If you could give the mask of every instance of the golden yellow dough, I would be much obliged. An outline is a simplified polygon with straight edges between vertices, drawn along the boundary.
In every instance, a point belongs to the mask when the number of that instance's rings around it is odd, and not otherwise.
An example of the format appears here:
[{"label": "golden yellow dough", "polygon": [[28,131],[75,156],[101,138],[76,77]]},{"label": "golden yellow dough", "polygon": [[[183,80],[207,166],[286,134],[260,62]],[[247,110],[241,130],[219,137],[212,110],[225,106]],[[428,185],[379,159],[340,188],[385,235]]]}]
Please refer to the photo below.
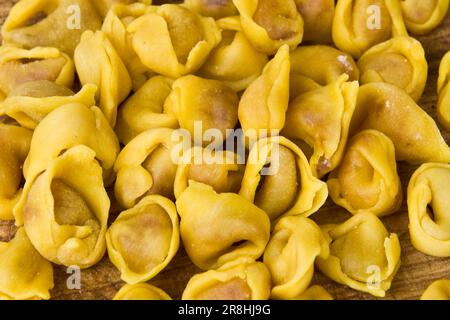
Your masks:
[{"label": "golden yellow dough", "polygon": [[415,34],[421,35],[429,33],[443,21],[447,13],[449,6],[449,0],[404,0],[400,2],[402,12],[406,27],[409,31]]},{"label": "golden yellow dough", "polygon": [[442,279],[444,280],[438,280],[432,283],[424,292],[421,297],[421,300],[450,300],[450,280],[446,279]]},{"label": "golden yellow dough", "polygon": [[141,283],[133,285],[126,284],[117,292],[113,298],[113,300],[172,300],[170,296],[161,289],[149,284],[145,283]]}]

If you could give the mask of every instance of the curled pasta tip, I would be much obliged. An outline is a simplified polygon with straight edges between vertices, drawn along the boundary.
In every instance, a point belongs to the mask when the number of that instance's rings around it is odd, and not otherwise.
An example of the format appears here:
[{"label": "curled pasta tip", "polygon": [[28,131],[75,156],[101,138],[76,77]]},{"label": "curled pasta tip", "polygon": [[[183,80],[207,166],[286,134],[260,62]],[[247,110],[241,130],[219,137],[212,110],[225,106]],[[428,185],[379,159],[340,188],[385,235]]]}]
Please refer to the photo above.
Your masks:
[{"label": "curled pasta tip", "polygon": [[446,279],[441,279],[443,280],[438,280],[429,285],[423,293],[421,297],[421,300],[450,300],[450,280]]},{"label": "curled pasta tip", "polygon": [[406,27],[409,31],[415,34],[421,35],[429,33],[443,21],[447,13],[449,6],[449,0],[424,1],[412,0],[408,0],[404,1],[400,1],[402,12]]},{"label": "curled pasta tip", "polygon": [[170,296],[161,289],[152,285],[145,283],[139,283],[134,285],[126,284],[117,292],[113,298],[113,300],[172,300]]}]

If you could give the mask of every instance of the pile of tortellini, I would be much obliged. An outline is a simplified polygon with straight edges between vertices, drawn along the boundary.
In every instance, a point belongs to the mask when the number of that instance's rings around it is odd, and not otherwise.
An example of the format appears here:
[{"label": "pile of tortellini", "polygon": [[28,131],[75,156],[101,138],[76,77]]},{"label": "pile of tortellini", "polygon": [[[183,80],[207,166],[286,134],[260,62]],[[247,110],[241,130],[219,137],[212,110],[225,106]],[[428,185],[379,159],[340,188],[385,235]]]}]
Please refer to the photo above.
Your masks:
[{"label": "pile of tortellini", "polygon": [[[182,293],[182,299],[333,299],[323,287],[310,284],[316,269],[339,284],[383,298],[400,267],[401,249],[397,234],[389,232],[380,218],[398,212],[403,199],[407,198],[410,238],[416,249],[430,256],[450,257],[450,151],[436,123],[418,104],[427,81],[428,66],[422,44],[407,34],[427,34],[444,20],[450,0],[186,0],[181,4],[152,4],[150,0],[20,0],[11,10],[3,26],[0,53],[0,220],[14,220],[18,230],[11,242],[0,242],[0,299],[49,299],[53,283],[53,264],[88,268],[99,262],[106,252],[126,284],[113,299],[172,299],[164,291],[147,283],[169,265],[181,246],[201,272],[192,277]],[[214,145],[225,145],[232,129],[241,129],[245,141],[255,132],[266,132],[254,142],[244,144],[244,162],[239,161],[242,154],[233,149],[213,150],[210,143],[194,141],[190,149],[181,151],[179,164],[172,159],[178,145],[172,136],[181,129],[194,136],[199,121],[203,130],[214,129],[223,134]],[[445,128],[450,130],[450,53],[444,57],[439,71],[437,117]],[[318,225],[310,217],[324,206],[329,194],[333,202],[354,216],[336,225]],[[418,165],[404,196],[397,168],[398,160]],[[423,299],[450,298],[450,280],[439,280],[424,293]],[[112,204],[121,208],[119,216],[110,215]],[[204,162],[194,162],[195,155],[203,155]],[[276,164],[278,169],[263,175]]]}]

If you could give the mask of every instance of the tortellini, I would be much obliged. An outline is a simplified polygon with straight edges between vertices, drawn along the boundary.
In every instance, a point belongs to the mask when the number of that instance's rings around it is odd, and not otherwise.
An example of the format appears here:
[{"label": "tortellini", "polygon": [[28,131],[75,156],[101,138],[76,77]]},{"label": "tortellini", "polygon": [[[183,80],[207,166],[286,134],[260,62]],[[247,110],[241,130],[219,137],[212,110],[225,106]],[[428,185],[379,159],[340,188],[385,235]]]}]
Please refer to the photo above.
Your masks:
[{"label": "tortellini", "polygon": [[[318,210],[326,201],[328,194],[326,184],[313,176],[311,169],[305,156],[299,147],[284,137],[272,137],[259,140],[250,151],[241,187],[239,194],[252,202],[265,211],[272,221],[284,215],[298,215],[309,216]],[[261,171],[266,168],[266,172]]]},{"label": "tortellini", "polygon": [[294,0],[232,0],[239,12],[243,31],[249,40],[256,49],[267,54],[274,54],[284,45],[288,45],[292,50],[302,42],[304,24],[303,19],[298,11]]},{"label": "tortellini", "polygon": [[177,199],[188,186],[190,180],[196,181],[202,183],[212,186],[215,191],[219,193],[231,192],[236,193],[239,191],[244,172],[244,165],[239,162],[238,155],[230,151],[212,151],[198,147],[194,147],[184,153],[179,165],[178,166],[174,184],[174,190],[175,196]]},{"label": "tortellini", "polygon": [[151,78],[137,91],[129,98],[124,103],[118,110],[118,116],[115,130],[119,139],[122,143],[126,144],[139,134],[149,129],[156,128],[178,128],[179,124],[177,118],[172,114],[164,112],[164,103],[171,92],[173,80],[160,76],[156,76]]},{"label": "tortellini", "polygon": [[46,80],[50,81],[62,86],[71,87],[74,80],[74,74],[75,68],[73,62],[70,57],[55,48],[43,47],[39,47],[28,50],[16,47],[8,46],[2,46],[0,49],[0,101],[12,92],[14,88],[21,84],[31,81]]},{"label": "tortellini", "polygon": [[[196,124],[201,126],[201,134],[211,129],[221,133],[214,136],[212,143],[221,145],[228,135],[228,130],[234,129],[238,121],[238,111],[239,99],[237,93],[220,81],[205,79],[191,75],[178,78],[173,84],[172,91],[165,101],[164,108],[164,112],[175,116],[181,128],[188,131],[192,139],[203,140],[202,137],[196,136]],[[202,142],[208,144],[208,140]]]},{"label": "tortellini", "polygon": [[405,91],[393,85],[386,83],[370,83],[360,87],[356,110],[352,120],[351,133],[357,130],[370,129],[374,129],[383,133],[391,139],[395,147],[397,161],[406,161],[413,164],[419,164],[427,162],[441,162],[446,163],[450,162],[450,149],[441,134],[434,120],[421,108],[416,103]]},{"label": "tortellini", "polygon": [[359,70],[353,58],[348,54],[329,46],[319,45],[314,45],[310,46],[301,46],[292,52],[290,56],[291,63],[290,84],[290,100],[292,101],[301,94],[330,84],[336,81],[343,74],[347,74],[349,78],[348,81],[355,81],[359,80]]},{"label": "tortellini", "polygon": [[309,161],[314,175],[320,178],[335,169],[339,164],[343,156],[348,137],[351,120],[355,109],[358,93],[358,82],[346,82],[348,76],[344,74],[334,82],[324,87],[304,93],[291,102],[288,109],[286,117],[287,121],[282,134],[292,139],[300,139],[307,143],[314,151]]},{"label": "tortellini", "polygon": [[[285,118],[289,100],[289,78],[290,68],[289,49],[287,45],[283,45],[279,50],[275,56],[265,67],[261,76],[254,81],[245,91],[240,100],[238,113],[241,126],[246,136],[252,138],[251,135],[261,138],[274,130],[280,131],[285,126]],[[264,135],[263,129],[268,132]]]},{"label": "tortellini", "polygon": [[442,279],[444,280],[439,280],[432,283],[424,292],[421,297],[421,300],[450,300],[450,280],[446,279]]},{"label": "tortellini", "polygon": [[327,44],[332,42],[331,35],[332,24],[334,15],[335,4],[335,0],[295,0],[298,9],[304,21],[304,32],[303,41],[309,41],[315,43]]},{"label": "tortellini", "polygon": [[147,281],[155,276],[168,265],[177,252],[179,245],[179,235],[178,216],[175,205],[168,199],[157,195],[150,195],[143,198],[132,208],[122,212],[109,228],[106,235],[107,247],[110,259],[113,263],[120,271],[122,280],[130,284],[135,284],[141,282]]},{"label": "tortellini", "polygon": [[92,83],[98,86],[97,98],[101,109],[110,124],[114,127],[116,122],[117,110],[120,103],[126,99],[131,90],[132,85],[131,79],[125,66],[116,51],[107,37],[101,30],[94,33],[91,31],[86,31],[82,36],[79,44],[75,50],[74,59],[79,78],[82,84]]},{"label": "tortellini", "polygon": [[450,77],[450,52],[447,52],[442,59],[440,65],[439,69],[438,86],[438,91],[439,97],[437,107],[437,114],[439,122],[448,130],[450,130],[450,87],[449,83]]},{"label": "tortellini", "polygon": [[184,2],[185,6],[189,8],[193,11],[198,13],[204,16],[211,17],[217,19],[225,17],[237,15],[239,13],[233,3],[233,0],[219,0],[221,1],[213,0],[185,0]]},{"label": "tortellini", "polygon": [[49,299],[50,295],[49,290],[53,288],[53,268],[50,262],[44,259],[35,249],[28,238],[24,229],[19,227],[15,236],[10,242],[0,242],[0,300],[6,300],[15,299],[19,300],[30,299]]},{"label": "tortellini", "polygon": [[328,239],[330,247],[330,254],[327,259],[317,258],[316,263],[320,271],[333,280],[356,290],[369,293],[377,297],[384,297],[387,290],[389,290],[392,281],[400,265],[401,248],[397,235],[393,233],[389,234],[382,222],[374,215],[370,213],[363,213],[354,216],[345,222],[339,225],[326,225],[321,228]]},{"label": "tortellini", "polygon": [[448,196],[448,192],[450,192],[450,164],[428,163],[418,168],[411,178],[408,187],[407,195],[408,199],[409,229],[412,244],[418,250],[429,255],[441,257],[450,257],[450,202]]},{"label": "tortellini", "polygon": [[[137,1],[138,0],[91,0],[91,1],[102,17],[105,17],[110,10],[115,8],[113,7],[118,4],[122,4],[127,5],[125,4],[130,4]],[[147,2],[152,3],[152,0],[144,0]],[[139,0],[143,2],[145,1],[143,0]]]},{"label": "tortellini", "polygon": [[402,0],[400,3],[406,28],[411,32],[415,34],[427,34],[439,25],[444,19],[447,13],[449,6],[449,0]]},{"label": "tortellini", "polygon": [[14,220],[13,209],[21,195],[22,166],[29,151],[32,134],[32,132],[26,129],[17,126],[2,124],[0,124],[0,144],[2,147],[2,151],[0,155],[0,220]]},{"label": "tortellini", "polygon": [[87,268],[98,262],[103,256],[106,249],[105,236],[110,205],[110,201],[103,184],[102,170],[99,164],[95,159],[95,151],[85,146],[80,145],[69,149],[53,161],[43,173],[36,178],[29,189],[23,208],[23,219],[26,232],[31,242],[41,255],[53,263],[68,266],[76,265],[82,268]]},{"label": "tortellini", "polygon": [[386,82],[397,86],[403,89],[417,102],[422,95],[427,80],[428,68],[424,50],[420,42],[408,36],[399,36],[374,46],[365,52],[358,61],[358,66],[361,73],[360,83],[363,84],[374,82]]},{"label": "tortellini", "polygon": [[395,36],[407,35],[407,33],[402,16],[401,8],[398,0],[339,0],[336,5],[335,14],[332,29],[332,35],[334,43],[339,49],[351,54],[353,57],[358,58],[369,48],[379,43],[386,41]]},{"label": "tortellini", "polygon": [[267,56],[263,53],[257,51],[249,42],[241,29],[239,17],[231,17],[217,21],[218,26],[222,29],[222,40],[217,47],[213,49],[208,58],[198,73],[204,77],[219,80],[223,82],[236,91],[241,91],[247,88],[254,80],[260,76],[268,60]]},{"label": "tortellini", "polygon": [[3,103],[0,103],[0,115],[6,115],[15,120],[23,127],[34,130],[38,123],[53,110],[61,106],[72,103],[80,103],[89,107],[95,105],[95,96],[97,89],[96,85],[88,84],[83,86],[79,92],[75,94],[70,89],[45,80],[27,82],[18,86],[11,92]]},{"label": "tortellini", "polygon": [[234,260],[243,258],[256,259],[262,255],[270,235],[270,222],[266,213],[241,196],[231,193],[217,194],[212,187],[192,180],[189,186],[176,201],[178,212],[181,218],[180,231],[184,246],[188,255],[193,263],[200,268],[205,270],[218,268]]},{"label": "tortellini", "polygon": [[205,61],[212,49],[220,43],[221,39],[221,33],[213,18],[203,17],[180,5],[166,4],[155,8],[153,12],[149,12],[130,23],[127,29],[132,35],[132,46],[143,64],[156,73],[173,78],[177,78],[184,75],[197,71]]},{"label": "tortellini", "polygon": [[146,283],[139,283],[134,285],[126,284],[117,292],[113,298],[113,300],[172,300],[170,296],[165,292],[161,289]]},{"label": "tortellini", "polygon": [[142,133],[129,142],[121,152],[118,157],[114,167],[117,177],[114,190],[116,198],[120,205],[125,208],[133,208],[140,198],[146,195],[157,194],[164,196],[168,198],[173,198],[173,188],[178,162],[174,148],[178,144],[174,138],[174,130],[167,128],[158,128],[156,129],[151,129]]},{"label": "tortellini", "polygon": [[26,48],[45,46],[55,47],[72,56],[74,50],[80,39],[83,32],[87,30],[98,30],[101,26],[101,18],[89,0],[20,0],[11,10],[2,28],[2,35],[4,43],[10,44],[10,43],[22,45]]},{"label": "tortellini", "polygon": [[182,300],[268,300],[270,293],[270,274],[267,268],[263,263],[259,262],[245,261],[241,262],[234,262],[217,270],[210,270],[204,273],[198,274],[193,276],[188,283],[182,295]]},{"label": "tortellini", "polygon": [[309,301],[316,300],[333,300],[333,297],[322,287],[318,285],[314,285],[309,288],[301,294],[294,299],[292,300],[311,300]]},{"label": "tortellini", "polygon": [[313,276],[314,270],[314,260],[319,256],[324,259],[328,259],[329,251],[328,244],[320,228],[310,219],[300,216],[283,217],[275,226],[270,240],[266,248],[264,255],[264,262],[268,268],[271,274],[273,287],[271,291],[271,298],[278,299],[292,299],[298,296],[307,289]]},{"label": "tortellini", "polygon": [[350,141],[347,147],[346,153],[340,165],[336,170],[332,172],[328,180],[328,187],[331,197],[335,203],[343,207],[353,214],[366,213],[372,213],[378,216],[383,216],[394,213],[400,208],[402,201],[402,193],[401,182],[397,172],[397,167],[395,157],[395,150],[392,141],[382,133],[374,130],[365,130],[354,136]]}]

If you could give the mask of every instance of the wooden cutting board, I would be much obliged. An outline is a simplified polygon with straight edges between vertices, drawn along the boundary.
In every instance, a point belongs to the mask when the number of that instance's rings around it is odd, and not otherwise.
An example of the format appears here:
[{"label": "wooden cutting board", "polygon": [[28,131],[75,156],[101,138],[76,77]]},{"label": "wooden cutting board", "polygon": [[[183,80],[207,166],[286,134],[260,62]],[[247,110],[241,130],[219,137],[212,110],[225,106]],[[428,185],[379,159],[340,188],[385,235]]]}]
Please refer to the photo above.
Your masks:
[{"label": "wooden cutting board", "polygon": [[[408,232],[408,220],[406,202],[404,201],[402,208],[397,214],[383,219],[384,223],[391,232],[397,233],[400,239],[402,250],[402,264],[385,299],[418,299],[427,286],[436,279],[450,278],[450,258],[443,259],[427,256],[415,250],[411,245]],[[120,279],[119,273],[105,255],[103,260],[95,266],[81,272],[81,290],[68,290],[66,283],[68,276],[64,267],[55,266],[55,286],[51,293],[53,299],[111,299],[119,288],[124,284]],[[441,26],[428,35],[418,38],[424,46],[429,64],[429,74],[427,86],[424,95],[419,104],[432,116],[436,119],[436,85],[439,63],[444,54],[450,50],[450,14]],[[193,274],[200,272],[190,261],[181,247],[177,255],[167,268],[149,282],[163,289],[174,299],[179,299],[186,284]],[[375,299],[370,295],[358,292],[333,282],[317,271],[312,282],[323,285],[336,299]],[[323,208],[312,217],[317,223],[337,223],[345,221],[351,216],[329,200]],[[12,223],[0,221],[0,241],[7,241],[13,237],[15,229]],[[409,178],[416,168],[402,163],[399,166],[399,173],[402,180],[405,195]],[[2,24],[11,7],[18,0],[0,0],[0,24]],[[450,132],[443,131],[444,136],[450,144]]]}]

